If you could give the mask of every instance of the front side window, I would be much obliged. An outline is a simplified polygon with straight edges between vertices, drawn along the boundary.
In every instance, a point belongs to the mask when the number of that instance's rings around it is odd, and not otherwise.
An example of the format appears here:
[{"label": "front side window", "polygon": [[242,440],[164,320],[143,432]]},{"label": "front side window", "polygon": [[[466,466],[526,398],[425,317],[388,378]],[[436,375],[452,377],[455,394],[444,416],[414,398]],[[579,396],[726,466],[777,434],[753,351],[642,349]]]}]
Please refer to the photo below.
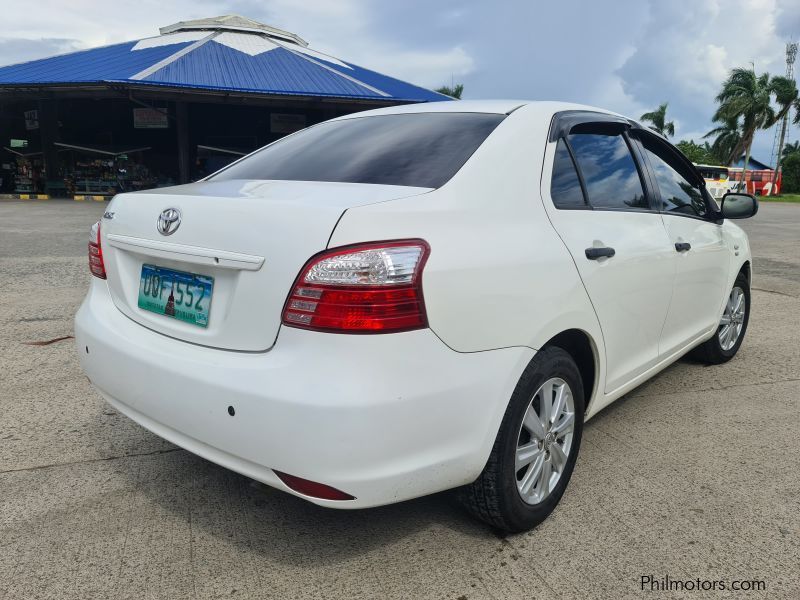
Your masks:
[{"label": "front side window", "polygon": [[696,176],[674,153],[669,147],[655,138],[648,135],[641,135],[641,141],[655,177],[661,198],[662,208],[664,212],[683,214],[696,217],[705,217],[709,212],[700,187],[696,182]]},{"label": "front side window", "polygon": [[477,113],[412,113],[361,117],[322,123],[280,140],[212,176],[211,180],[231,180],[236,179],[312,181],[359,183],[439,188],[454,175],[500,123],[506,115]]},{"label": "front side window", "polygon": [[573,128],[568,139],[584,181],[589,204],[596,209],[649,210],[650,206],[644,191],[638,170],[626,141],[620,131],[596,131]]},{"label": "front side window", "polygon": [[560,138],[556,146],[551,183],[551,197],[555,206],[561,209],[587,208],[580,182],[576,169],[564,139]]}]

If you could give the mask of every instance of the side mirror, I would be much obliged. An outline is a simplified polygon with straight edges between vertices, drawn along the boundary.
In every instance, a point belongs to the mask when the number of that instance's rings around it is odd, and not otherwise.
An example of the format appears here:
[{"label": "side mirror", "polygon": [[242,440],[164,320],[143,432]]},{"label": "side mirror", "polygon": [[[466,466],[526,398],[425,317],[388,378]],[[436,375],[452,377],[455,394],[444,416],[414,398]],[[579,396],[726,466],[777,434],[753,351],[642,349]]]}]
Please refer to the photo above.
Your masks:
[{"label": "side mirror", "polygon": [[720,213],[723,218],[732,219],[743,219],[753,217],[758,211],[758,202],[755,197],[749,194],[734,192],[728,192],[722,197]]}]

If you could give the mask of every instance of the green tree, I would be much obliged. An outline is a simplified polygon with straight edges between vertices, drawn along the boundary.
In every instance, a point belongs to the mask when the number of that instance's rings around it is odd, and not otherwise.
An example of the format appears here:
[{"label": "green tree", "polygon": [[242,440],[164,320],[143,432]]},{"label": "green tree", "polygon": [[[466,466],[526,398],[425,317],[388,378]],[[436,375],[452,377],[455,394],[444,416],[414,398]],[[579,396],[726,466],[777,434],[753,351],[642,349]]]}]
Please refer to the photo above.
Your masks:
[{"label": "green tree", "polygon": [[796,152],[800,152],[800,141],[791,142],[786,144],[783,149],[782,153],[782,157],[784,160],[787,156]]},{"label": "green tree", "polygon": [[698,144],[692,140],[682,140],[675,145],[688,159],[697,164],[712,164],[719,162],[715,159],[708,143],[702,145]]},{"label": "green tree", "polygon": [[796,151],[791,153],[784,158],[783,163],[782,188],[781,193],[800,193],[800,151]]},{"label": "green tree", "polygon": [[711,153],[717,162],[726,166],[732,164],[741,153],[742,145],[742,134],[737,120],[728,120],[705,134],[704,138],[714,137],[713,143],[710,146]]},{"label": "green tree", "polygon": [[[754,69],[737,68],[732,71],[716,98],[719,106],[712,120],[728,125],[741,122],[741,140],[739,145],[745,149],[745,159],[741,182],[745,182],[749,163],[753,139],[757,130],[770,128],[776,121],[777,115],[772,105],[772,97],[776,90],[774,83],[778,78],[771,78],[767,72],[757,76]],[[737,146],[733,154],[734,159],[738,156],[740,151]]]},{"label": "green tree", "polygon": [[457,84],[452,87],[447,86],[443,86],[434,90],[437,92],[445,95],[450,96],[456,99],[460,99],[464,89],[464,84]]},{"label": "green tree", "polygon": [[655,111],[644,113],[639,120],[651,122],[650,128],[665,137],[674,135],[675,132],[674,121],[666,121],[666,115],[668,103],[664,101]]}]

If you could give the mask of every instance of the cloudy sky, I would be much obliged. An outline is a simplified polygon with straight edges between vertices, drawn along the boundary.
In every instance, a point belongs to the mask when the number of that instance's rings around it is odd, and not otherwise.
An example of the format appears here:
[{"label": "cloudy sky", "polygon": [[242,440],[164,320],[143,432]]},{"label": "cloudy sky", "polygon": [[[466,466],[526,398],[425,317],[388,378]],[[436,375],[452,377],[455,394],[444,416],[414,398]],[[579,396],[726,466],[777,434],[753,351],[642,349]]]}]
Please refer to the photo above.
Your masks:
[{"label": "cloudy sky", "polygon": [[[465,98],[563,99],[605,107],[634,117],[668,100],[670,116],[676,123],[676,139],[699,138],[709,130],[715,95],[731,67],[754,64],[757,71],[784,74],[784,42],[800,37],[800,0],[501,0],[406,0],[400,3],[375,0],[143,0],[128,1],[86,0],[38,0],[35,4],[3,0],[0,27],[0,64],[8,64],[68,51],[156,35],[158,27],[182,20],[235,13],[295,32],[310,42],[311,47],[354,63],[429,87],[452,82],[465,83]],[[753,155],[768,161],[774,136],[768,131],[757,138]],[[792,140],[800,139],[800,129],[792,127]]]}]

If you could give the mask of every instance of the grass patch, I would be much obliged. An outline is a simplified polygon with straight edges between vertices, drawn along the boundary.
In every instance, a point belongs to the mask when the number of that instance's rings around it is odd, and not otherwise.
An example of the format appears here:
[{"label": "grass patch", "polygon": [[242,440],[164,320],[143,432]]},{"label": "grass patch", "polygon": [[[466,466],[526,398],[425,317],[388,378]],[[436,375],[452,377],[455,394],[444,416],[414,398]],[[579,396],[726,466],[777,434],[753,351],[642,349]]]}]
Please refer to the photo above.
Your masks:
[{"label": "grass patch", "polygon": [[777,196],[759,196],[758,199],[761,202],[773,202],[796,203],[800,203],[800,194],[784,194]]}]

